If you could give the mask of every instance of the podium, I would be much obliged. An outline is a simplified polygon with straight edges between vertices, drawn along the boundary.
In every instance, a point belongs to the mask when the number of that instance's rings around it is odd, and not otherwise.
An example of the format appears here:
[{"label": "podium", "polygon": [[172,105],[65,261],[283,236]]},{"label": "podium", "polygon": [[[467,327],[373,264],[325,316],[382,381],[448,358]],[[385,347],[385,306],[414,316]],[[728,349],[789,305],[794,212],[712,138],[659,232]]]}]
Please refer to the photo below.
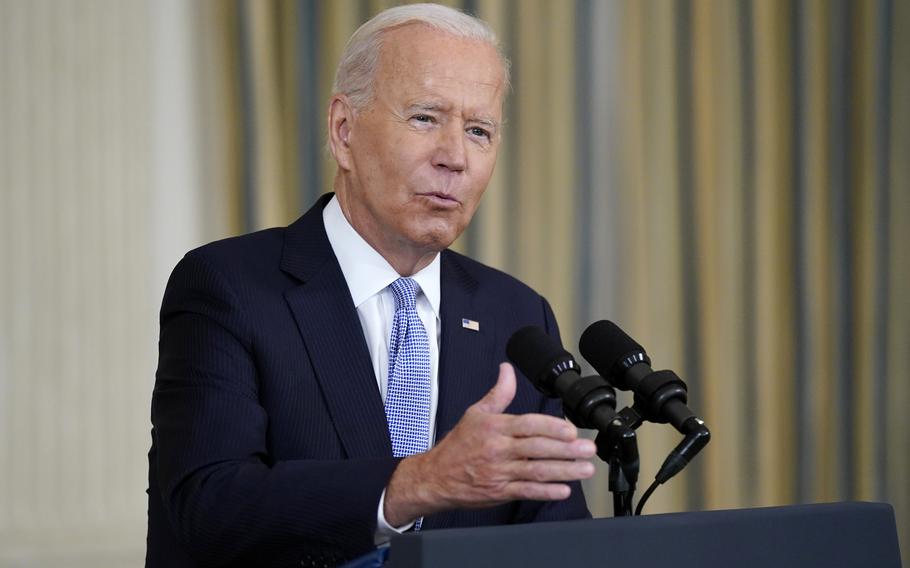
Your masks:
[{"label": "podium", "polygon": [[799,568],[825,566],[844,568],[900,568],[901,564],[894,513],[890,505],[879,503],[833,503],[734,510],[666,514],[479,528],[439,530],[404,534],[393,538],[385,566],[392,568],[434,568],[573,567],[695,568],[731,567],[744,568]]}]

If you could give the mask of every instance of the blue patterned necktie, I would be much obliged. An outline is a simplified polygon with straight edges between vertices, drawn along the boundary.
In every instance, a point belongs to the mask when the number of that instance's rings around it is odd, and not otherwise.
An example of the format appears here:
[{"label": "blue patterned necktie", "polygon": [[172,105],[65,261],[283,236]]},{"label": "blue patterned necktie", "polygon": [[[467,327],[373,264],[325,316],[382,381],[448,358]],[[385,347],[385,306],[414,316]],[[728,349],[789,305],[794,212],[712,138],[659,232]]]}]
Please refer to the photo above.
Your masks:
[{"label": "blue patterned necktie", "polygon": [[[426,451],[429,447],[429,433],[431,394],[431,368],[429,342],[428,336],[416,309],[417,282],[410,278],[399,278],[390,285],[396,301],[396,308],[392,328],[389,349],[389,368],[385,409],[394,457],[405,457]],[[420,529],[422,518],[415,522],[415,531]]]}]

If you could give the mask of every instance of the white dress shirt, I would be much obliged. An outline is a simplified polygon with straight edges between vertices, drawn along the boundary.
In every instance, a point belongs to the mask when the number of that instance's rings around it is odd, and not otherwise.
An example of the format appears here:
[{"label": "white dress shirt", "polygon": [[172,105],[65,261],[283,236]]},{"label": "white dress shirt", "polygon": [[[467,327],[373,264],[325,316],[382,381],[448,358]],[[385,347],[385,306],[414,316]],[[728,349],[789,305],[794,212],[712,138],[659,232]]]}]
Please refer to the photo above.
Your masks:
[{"label": "white dress shirt", "polygon": [[[323,210],[323,219],[329,242],[339,263],[363,329],[382,400],[385,401],[388,383],[388,353],[395,308],[395,297],[388,285],[401,277],[391,265],[357,233],[344,216],[337,198],[333,197]],[[430,264],[411,277],[416,281],[420,289],[416,299],[416,309],[429,337],[436,339],[429,342],[431,367],[430,446],[435,438],[436,416],[438,397],[438,384],[440,289],[440,257],[438,253]],[[384,491],[378,505],[376,544],[387,542],[391,535],[409,529],[413,523],[397,528],[389,526],[383,515]]]}]

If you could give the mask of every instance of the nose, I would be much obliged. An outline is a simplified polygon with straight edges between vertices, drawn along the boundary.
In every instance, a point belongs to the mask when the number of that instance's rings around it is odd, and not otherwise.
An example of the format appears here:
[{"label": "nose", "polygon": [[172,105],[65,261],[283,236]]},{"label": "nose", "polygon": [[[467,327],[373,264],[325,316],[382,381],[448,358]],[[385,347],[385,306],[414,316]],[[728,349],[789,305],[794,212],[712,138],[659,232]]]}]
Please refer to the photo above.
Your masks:
[{"label": "nose", "polygon": [[433,161],[434,166],[456,172],[460,172],[466,170],[466,157],[465,134],[463,125],[458,120],[454,120],[439,129],[438,141],[436,150]]}]

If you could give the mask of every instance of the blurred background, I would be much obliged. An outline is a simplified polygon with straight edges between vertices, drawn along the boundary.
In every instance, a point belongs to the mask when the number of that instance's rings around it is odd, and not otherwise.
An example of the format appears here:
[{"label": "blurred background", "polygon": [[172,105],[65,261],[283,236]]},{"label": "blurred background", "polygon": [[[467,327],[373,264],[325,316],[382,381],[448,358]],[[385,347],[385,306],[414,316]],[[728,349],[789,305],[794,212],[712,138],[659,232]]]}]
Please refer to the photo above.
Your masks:
[{"label": "blurred background", "polygon": [[[469,0],[449,3],[489,20],[511,58],[514,89],[507,102],[505,137],[496,173],[473,224],[454,247],[520,278],[550,298],[571,352],[585,326],[598,319],[614,319],[648,349],[656,368],[674,368],[690,385],[690,404],[712,427],[713,442],[684,472],[657,491],[646,509],[650,513],[849,500],[887,501],[896,508],[905,565],[910,564],[910,295],[910,3],[892,0]],[[184,252],[207,241],[293,221],[330,185],[334,169],[324,148],[326,102],[339,53],[355,27],[392,2],[278,0],[0,0],[0,566],[137,566],[144,556],[149,405],[157,354],[157,313],[167,275]],[[670,427],[645,425],[639,432],[643,483],[648,482],[679,437]],[[594,516],[612,514],[605,467],[586,488]]]}]

